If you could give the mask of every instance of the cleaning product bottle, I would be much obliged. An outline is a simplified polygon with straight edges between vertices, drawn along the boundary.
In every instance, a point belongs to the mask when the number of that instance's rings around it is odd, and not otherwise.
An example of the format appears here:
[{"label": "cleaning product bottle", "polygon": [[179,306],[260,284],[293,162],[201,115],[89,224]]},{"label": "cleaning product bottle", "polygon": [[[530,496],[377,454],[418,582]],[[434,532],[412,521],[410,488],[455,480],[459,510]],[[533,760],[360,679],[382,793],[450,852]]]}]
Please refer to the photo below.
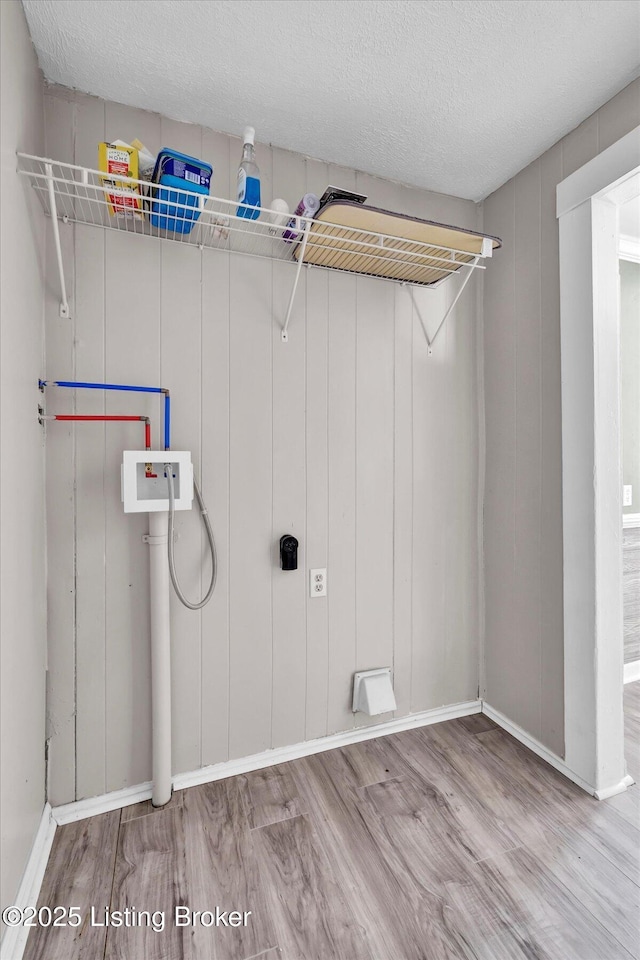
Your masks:
[{"label": "cleaning product bottle", "polygon": [[295,231],[296,223],[296,217],[300,217],[313,218],[318,211],[320,206],[320,201],[316,194],[308,193],[303,196],[298,205],[295,209],[292,217],[288,223],[287,229],[283,232],[282,237],[284,241],[290,243],[300,239],[301,233]]},{"label": "cleaning product bottle", "polygon": [[250,209],[254,207],[259,208],[261,204],[260,191],[260,172],[255,160],[254,142],[255,138],[255,129],[247,126],[244,131],[244,141],[242,159],[238,170],[237,187],[237,196],[239,204],[236,213],[238,217],[249,219],[257,219],[260,215],[260,209]]}]

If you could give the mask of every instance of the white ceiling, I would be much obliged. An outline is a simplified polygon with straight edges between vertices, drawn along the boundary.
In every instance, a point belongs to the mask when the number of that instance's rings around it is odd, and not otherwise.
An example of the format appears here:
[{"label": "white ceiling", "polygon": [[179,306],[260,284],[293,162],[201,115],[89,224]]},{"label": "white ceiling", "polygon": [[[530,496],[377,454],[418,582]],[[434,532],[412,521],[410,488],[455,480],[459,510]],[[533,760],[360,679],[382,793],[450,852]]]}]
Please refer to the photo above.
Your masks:
[{"label": "white ceiling", "polygon": [[45,78],[95,95],[239,135],[247,122],[255,126],[258,140],[396,180],[474,200],[482,199],[579,123],[640,73],[640,3],[632,0],[316,0],[22,0]]}]

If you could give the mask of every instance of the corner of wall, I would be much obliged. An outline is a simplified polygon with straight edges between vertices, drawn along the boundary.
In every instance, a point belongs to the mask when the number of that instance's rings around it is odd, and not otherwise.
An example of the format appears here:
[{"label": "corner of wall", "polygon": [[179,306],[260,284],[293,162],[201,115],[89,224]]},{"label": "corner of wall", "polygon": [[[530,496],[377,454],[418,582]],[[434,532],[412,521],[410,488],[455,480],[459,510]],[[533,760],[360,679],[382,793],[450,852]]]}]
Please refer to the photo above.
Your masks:
[{"label": "corner of wall", "polygon": [[[37,383],[43,365],[44,263],[45,222],[43,212],[26,191],[16,172],[16,151],[36,153],[44,147],[42,80],[20,0],[8,0],[0,4],[1,130],[1,257],[0,397],[1,437],[0,460],[0,513],[2,529],[0,576],[0,631],[2,735],[2,864],[0,901],[12,904],[28,863],[45,804],[45,757],[46,585],[45,579],[44,454],[42,431],[37,416],[39,395]],[[14,469],[16,450],[20,450],[20,470]]]},{"label": "corner of wall", "polygon": [[[476,291],[476,379],[478,428],[478,478],[477,501],[477,545],[478,567],[478,697],[483,700],[486,695],[485,644],[485,589],[484,566],[484,510],[486,463],[486,433],[484,383],[484,272],[478,271]],[[484,233],[484,200],[476,204],[476,230]]]}]

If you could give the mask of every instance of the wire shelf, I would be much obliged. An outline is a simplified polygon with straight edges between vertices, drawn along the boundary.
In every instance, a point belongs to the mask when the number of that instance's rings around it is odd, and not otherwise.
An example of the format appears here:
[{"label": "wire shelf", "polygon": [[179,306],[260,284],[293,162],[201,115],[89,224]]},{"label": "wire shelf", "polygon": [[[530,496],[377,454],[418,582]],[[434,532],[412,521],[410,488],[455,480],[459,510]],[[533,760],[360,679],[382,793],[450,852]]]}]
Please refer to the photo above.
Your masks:
[{"label": "wire shelf", "polygon": [[[294,244],[281,241],[282,227],[274,225],[276,214],[269,220],[269,211],[261,210],[261,219],[244,219],[236,216],[237,203],[223,199],[171,190],[159,201],[151,195],[155,186],[146,181],[109,176],[107,186],[100,171],[18,153],[19,164],[18,172],[27,178],[37,194],[46,214],[52,217],[52,203],[55,203],[55,216],[63,222],[83,224],[205,248],[228,250],[271,259],[292,260]],[[153,210],[161,210],[157,220],[165,222],[174,229],[164,229],[150,220]],[[128,206],[133,195],[138,199],[139,210]],[[112,213],[108,197],[115,198],[116,213]],[[196,206],[183,201],[195,198]]]},{"label": "wire shelf", "polygon": [[[260,207],[256,220],[249,217],[257,208],[243,207],[246,216],[239,216],[237,201],[181,191],[88,168],[18,152],[18,173],[26,178],[38,196],[46,214],[53,219],[62,292],[61,316],[69,315],[59,237],[60,222],[90,225],[206,249],[214,249],[297,264],[294,286],[283,330],[284,339],[302,263],[421,286],[434,286],[466,267],[470,271],[485,268],[477,261],[491,254],[493,243],[470,232],[363,207],[351,214],[362,223],[331,221],[335,209],[330,205],[315,219],[296,217],[287,231],[291,216]],[[375,228],[399,225],[403,225],[403,236]],[[430,226],[429,240],[420,238]]]}]

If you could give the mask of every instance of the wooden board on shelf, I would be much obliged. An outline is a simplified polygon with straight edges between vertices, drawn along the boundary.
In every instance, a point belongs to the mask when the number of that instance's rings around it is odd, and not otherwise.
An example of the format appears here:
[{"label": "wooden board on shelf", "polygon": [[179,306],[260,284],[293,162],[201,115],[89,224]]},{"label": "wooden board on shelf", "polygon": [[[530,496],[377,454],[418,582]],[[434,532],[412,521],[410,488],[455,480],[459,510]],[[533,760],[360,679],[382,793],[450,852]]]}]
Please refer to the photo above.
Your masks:
[{"label": "wooden board on shelf", "polygon": [[[481,254],[484,236],[475,232],[404,215],[349,201],[335,201],[322,208],[313,222],[302,262],[336,269],[425,285],[431,285],[455,272]],[[457,251],[449,262],[444,248]],[[491,237],[494,249],[501,247],[500,239]],[[303,243],[299,243],[293,255],[298,259]]]}]

